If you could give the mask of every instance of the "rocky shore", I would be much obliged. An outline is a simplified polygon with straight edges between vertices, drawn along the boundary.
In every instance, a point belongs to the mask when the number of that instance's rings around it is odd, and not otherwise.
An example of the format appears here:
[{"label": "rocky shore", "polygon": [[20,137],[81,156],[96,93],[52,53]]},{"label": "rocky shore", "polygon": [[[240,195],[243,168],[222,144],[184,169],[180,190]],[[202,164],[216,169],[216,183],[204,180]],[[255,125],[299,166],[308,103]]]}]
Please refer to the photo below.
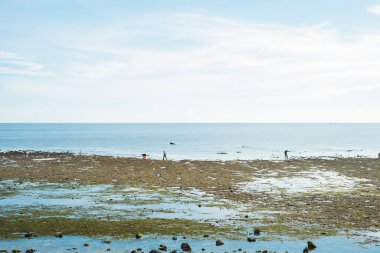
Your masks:
[{"label": "rocky shore", "polygon": [[140,214],[141,218],[128,219],[110,215],[95,218],[84,215],[72,218],[76,213],[80,212],[80,206],[73,211],[73,207],[50,210],[46,208],[37,209],[19,208],[18,213],[13,209],[3,208],[0,212],[0,222],[3,228],[0,233],[1,238],[14,238],[31,231],[39,236],[53,236],[58,233],[66,235],[130,237],[136,233],[172,236],[187,236],[201,238],[205,235],[216,240],[220,237],[254,242],[257,238],[253,228],[262,231],[259,240],[270,240],[281,237],[309,239],[338,234],[344,231],[380,231],[380,160],[367,158],[315,158],[280,161],[257,160],[251,161],[164,161],[117,157],[26,151],[0,152],[0,182],[4,182],[0,192],[3,197],[16,194],[18,186],[26,183],[55,184],[70,187],[74,184],[80,186],[110,185],[118,189],[122,187],[146,189],[155,192],[189,191],[196,190],[214,198],[210,203],[200,202],[195,195],[189,203],[196,204],[200,209],[215,206],[226,209],[235,207],[237,214],[227,219],[189,219],[170,218],[170,213],[174,210],[165,210],[169,216],[165,219],[145,216],[147,212]]}]

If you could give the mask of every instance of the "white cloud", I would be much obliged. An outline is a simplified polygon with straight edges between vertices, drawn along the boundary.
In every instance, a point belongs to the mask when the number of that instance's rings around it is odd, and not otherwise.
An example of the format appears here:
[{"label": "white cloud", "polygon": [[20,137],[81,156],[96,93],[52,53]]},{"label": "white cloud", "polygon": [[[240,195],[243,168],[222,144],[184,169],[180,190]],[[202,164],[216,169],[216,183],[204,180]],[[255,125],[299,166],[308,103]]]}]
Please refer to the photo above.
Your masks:
[{"label": "white cloud", "polygon": [[26,60],[26,59],[12,52],[8,52],[0,51],[0,74],[22,75],[31,76],[49,76],[53,74],[44,70],[44,65]]},{"label": "white cloud", "polygon": [[[48,121],[49,115],[56,119],[61,112],[62,121],[102,121],[123,122],[134,121],[232,122],[347,121],[380,121],[380,115],[375,111],[380,105],[376,95],[380,95],[380,34],[360,35],[348,38],[339,34],[326,22],[312,26],[291,26],[258,24],[196,14],[176,14],[161,16],[152,16],[121,21],[114,25],[92,28],[78,28],[74,30],[63,30],[55,39],[55,44],[75,51],[66,62],[59,65],[62,74],[44,81],[12,82],[8,87],[14,95],[24,93],[34,97],[54,99],[57,108],[35,121]],[[44,66],[24,66],[38,73]],[[100,112],[95,116],[94,111]]]},{"label": "white cloud", "polygon": [[380,5],[374,5],[376,6],[372,6],[368,8],[368,12],[378,15],[380,15]]}]

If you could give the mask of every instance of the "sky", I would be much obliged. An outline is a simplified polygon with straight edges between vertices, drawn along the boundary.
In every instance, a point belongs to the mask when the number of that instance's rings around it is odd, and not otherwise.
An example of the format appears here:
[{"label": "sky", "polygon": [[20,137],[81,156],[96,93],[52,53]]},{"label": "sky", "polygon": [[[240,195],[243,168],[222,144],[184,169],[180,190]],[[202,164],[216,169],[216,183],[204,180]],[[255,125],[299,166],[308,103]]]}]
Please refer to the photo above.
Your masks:
[{"label": "sky", "polygon": [[380,122],[380,0],[162,0],[32,0],[0,0],[0,122],[245,122]]}]

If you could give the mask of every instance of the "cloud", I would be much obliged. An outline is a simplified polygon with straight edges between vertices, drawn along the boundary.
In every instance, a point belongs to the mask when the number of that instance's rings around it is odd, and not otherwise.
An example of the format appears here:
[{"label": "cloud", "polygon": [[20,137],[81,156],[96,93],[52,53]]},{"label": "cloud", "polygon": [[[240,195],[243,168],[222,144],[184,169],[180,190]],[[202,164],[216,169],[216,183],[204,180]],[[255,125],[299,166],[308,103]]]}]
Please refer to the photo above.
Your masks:
[{"label": "cloud", "polygon": [[[60,73],[42,80],[9,81],[8,89],[13,94],[26,94],[42,102],[34,107],[41,107],[45,104],[55,104],[54,110],[35,121],[48,121],[49,117],[56,119],[60,115],[63,121],[153,122],[232,122],[347,121],[380,121],[380,117],[374,108],[380,107],[376,94],[380,93],[380,47],[380,34],[375,33],[348,37],[337,33],[326,21],[310,26],[289,26],[246,22],[194,13],[177,13],[169,15],[155,15],[131,18],[99,27],[79,27],[57,31],[53,41],[55,46],[66,50],[61,56],[58,51],[51,55],[64,60],[57,64]],[[29,62],[16,55],[7,55],[7,62],[16,61],[19,68],[37,73],[44,73],[44,66]],[[368,112],[355,115],[355,111]]]},{"label": "cloud", "polygon": [[0,74],[18,75],[29,76],[49,76],[54,74],[50,72],[44,71],[44,65],[29,61],[15,53],[9,52],[0,51]]},{"label": "cloud", "polygon": [[368,8],[368,12],[378,15],[380,15],[380,5],[374,5],[376,6],[372,6]]}]

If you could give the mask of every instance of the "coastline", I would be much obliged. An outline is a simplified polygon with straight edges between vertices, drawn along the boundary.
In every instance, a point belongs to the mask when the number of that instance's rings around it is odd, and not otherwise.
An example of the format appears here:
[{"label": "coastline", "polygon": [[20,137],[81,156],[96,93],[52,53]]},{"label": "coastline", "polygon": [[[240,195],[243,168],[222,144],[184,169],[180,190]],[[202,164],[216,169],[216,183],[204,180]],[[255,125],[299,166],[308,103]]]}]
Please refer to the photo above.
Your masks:
[{"label": "coastline", "polygon": [[[332,159],[312,158],[288,160],[218,161],[207,161],[185,160],[176,161],[146,160],[131,158],[63,153],[13,151],[0,153],[0,191],[3,196],[17,196],[21,190],[50,190],[80,189],[84,187],[108,186],[107,191],[112,189],[113,199],[104,202],[109,206],[126,205],[127,192],[119,200],[114,196],[128,189],[134,197],[144,192],[143,202],[134,203],[140,213],[135,217],[133,212],[127,218],[103,208],[81,210],[81,205],[75,207],[75,213],[69,208],[61,208],[34,206],[15,207],[3,205],[0,220],[5,228],[0,234],[4,238],[13,238],[32,229],[41,236],[48,236],[60,232],[71,235],[129,237],[138,231],[144,234],[158,234],[169,236],[175,234],[197,237],[207,233],[213,238],[221,237],[238,240],[246,240],[247,232],[254,227],[265,232],[261,240],[272,240],[284,237],[296,239],[306,239],[340,235],[342,232],[353,234],[357,231],[379,232],[380,216],[380,159],[368,158],[336,158]],[[175,204],[179,199],[188,205],[195,205],[201,211],[192,210],[190,216],[176,217],[176,209],[161,210],[161,214],[156,217],[149,212],[142,209],[150,205],[160,205],[169,201],[164,199],[172,199]],[[144,199],[158,193],[162,195],[156,201],[147,204]],[[226,217],[213,216],[218,210],[227,212]],[[100,217],[88,215],[89,211],[103,214]],[[203,209],[210,212],[210,216],[201,217]],[[80,194],[90,193],[92,188],[85,188]],[[95,197],[103,196],[104,192],[100,191]],[[124,226],[135,229],[118,229]],[[78,212],[82,214],[72,219]],[[184,195],[189,198],[183,201]],[[62,199],[68,198],[65,194]]]}]

